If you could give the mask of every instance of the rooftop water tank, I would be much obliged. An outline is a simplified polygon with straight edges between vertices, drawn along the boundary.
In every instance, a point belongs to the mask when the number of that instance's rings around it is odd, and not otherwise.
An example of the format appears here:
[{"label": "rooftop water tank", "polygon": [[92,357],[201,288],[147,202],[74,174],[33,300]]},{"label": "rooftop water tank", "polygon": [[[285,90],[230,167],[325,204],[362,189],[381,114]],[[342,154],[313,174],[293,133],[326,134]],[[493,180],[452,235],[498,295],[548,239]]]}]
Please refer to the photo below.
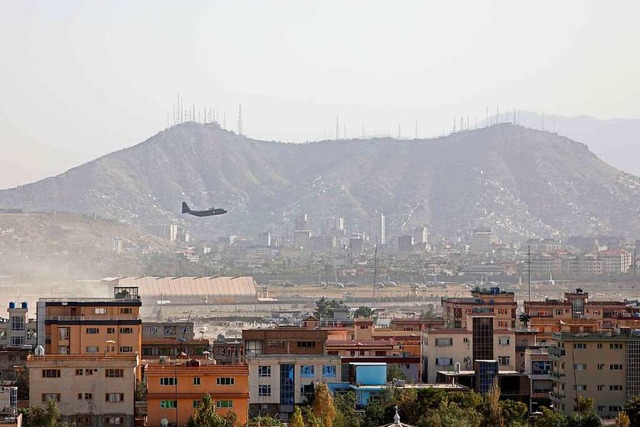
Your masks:
[{"label": "rooftop water tank", "polygon": [[45,355],[45,350],[43,346],[42,345],[39,345],[35,348],[34,352],[36,356],[41,357]]}]

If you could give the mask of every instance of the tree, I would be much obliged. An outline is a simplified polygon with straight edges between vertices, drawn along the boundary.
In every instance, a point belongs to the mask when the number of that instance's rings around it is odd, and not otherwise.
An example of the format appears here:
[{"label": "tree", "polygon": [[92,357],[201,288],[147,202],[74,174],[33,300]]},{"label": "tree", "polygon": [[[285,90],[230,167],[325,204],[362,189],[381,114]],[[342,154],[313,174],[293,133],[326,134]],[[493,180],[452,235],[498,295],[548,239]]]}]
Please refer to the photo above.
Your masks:
[{"label": "tree", "polygon": [[445,399],[436,410],[433,410],[425,414],[418,423],[418,427],[479,427],[483,422],[483,416],[474,409],[463,409],[454,402],[449,402]]},{"label": "tree", "polygon": [[531,320],[531,316],[525,313],[521,313],[519,316],[519,319],[520,321],[523,325],[525,329],[527,328],[530,321]]},{"label": "tree", "polygon": [[210,395],[206,393],[201,402],[186,422],[186,427],[235,427],[237,422],[237,416],[232,410],[224,417],[219,416],[216,412],[214,403]]},{"label": "tree", "polygon": [[505,400],[500,402],[501,410],[502,415],[506,424],[511,427],[516,424],[520,423],[524,424],[528,409],[526,404],[512,400]]},{"label": "tree", "polygon": [[615,427],[630,427],[630,419],[626,412],[619,412],[615,420]]},{"label": "tree", "polygon": [[498,382],[498,378],[496,377],[493,382],[492,386],[488,392],[486,396],[487,410],[487,423],[492,426],[497,427],[505,427],[505,420],[502,414],[502,410],[500,402],[500,395],[501,391]]},{"label": "tree", "polygon": [[296,407],[295,405],[293,414],[289,417],[288,427],[305,427],[303,419],[301,410],[297,405]]},{"label": "tree", "polygon": [[542,406],[542,416],[534,420],[532,424],[535,427],[567,427],[567,418],[563,414],[557,413],[550,409]]},{"label": "tree", "polygon": [[635,396],[625,405],[624,410],[630,421],[630,426],[635,427],[640,425],[640,397]]},{"label": "tree", "polygon": [[28,410],[23,413],[25,417],[24,424],[27,427],[56,427],[60,425],[61,415],[57,406],[57,403],[53,400],[48,400],[45,407],[41,406],[33,406],[28,408]]},{"label": "tree", "polygon": [[373,312],[372,308],[365,306],[360,306],[353,314],[354,318],[369,318],[373,317],[374,312]]},{"label": "tree", "polygon": [[334,421],[334,427],[360,427],[362,424],[362,417],[356,410],[356,394],[351,390],[349,393],[337,394],[334,397],[334,406],[336,410],[336,418]]},{"label": "tree", "polygon": [[405,374],[399,367],[397,364],[389,364],[387,367],[387,382],[389,383],[393,382],[394,379],[401,380],[406,380],[407,378]]},{"label": "tree", "polygon": [[567,418],[567,426],[572,427],[602,427],[602,421],[596,412],[593,399],[589,398],[578,397],[576,400],[577,411]]},{"label": "tree", "polygon": [[313,415],[321,420],[323,427],[333,427],[333,423],[336,417],[336,411],[331,394],[326,383],[318,382],[315,388],[315,393],[312,410]]},{"label": "tree", "polygon": [[346,307],[342,301],[334,299],[327,299],[326,297],[322,297],[316,301],[316,308],[313,315],[319,319],[324,319],[333,317],[334,310],[337,308]]}]

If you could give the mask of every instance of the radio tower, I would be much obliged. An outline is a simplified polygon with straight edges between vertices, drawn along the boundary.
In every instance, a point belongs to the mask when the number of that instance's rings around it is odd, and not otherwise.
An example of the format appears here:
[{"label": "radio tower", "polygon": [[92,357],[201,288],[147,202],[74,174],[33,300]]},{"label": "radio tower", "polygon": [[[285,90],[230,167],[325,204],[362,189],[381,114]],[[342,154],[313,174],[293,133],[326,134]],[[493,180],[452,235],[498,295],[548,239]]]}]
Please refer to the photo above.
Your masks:
[{"label": "radio tower", "polygon": [[242,115],[242,111],[241,104],[239,104],[239,108],[238,125],[238,135],[243,135],[243,126]]}]

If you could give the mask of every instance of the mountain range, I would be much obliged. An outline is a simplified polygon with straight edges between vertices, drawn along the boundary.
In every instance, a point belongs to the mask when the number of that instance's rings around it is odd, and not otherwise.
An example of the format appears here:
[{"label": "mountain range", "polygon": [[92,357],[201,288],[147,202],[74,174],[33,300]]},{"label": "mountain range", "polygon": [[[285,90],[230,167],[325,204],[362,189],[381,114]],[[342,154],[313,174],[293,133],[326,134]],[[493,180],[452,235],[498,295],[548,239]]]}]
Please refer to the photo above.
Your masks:
[{"label": "mountain range", "polygon": [[[367,231],[368,215],[382,211],[387,219],[388,234],[402,234],[419,225],[428,225],[431,235],[461,236],[478,227],[492,227],[502,239],[572,235],[617,234],[640,236],[640,178],[613,168],[598,158],[584,144],[556,134],[509,124],[501,124],[430,140],[357,139],[294,144],[254,140],[222,129],[217,124],[200,124],[192,122],[174,126],[133,147],[110,154],[70,170],[61,175],[0,192],[0,208],[19,208],[31,211],[53,210],[95,214],[141,226],[166,224],[179,219],[201,239],[235,233],[250,237],[264,230],[290,236],[297,216],[307,212],[316,228],[322,218],[341,216],[351,231]],[[205,219],[185,217],[179,213],[182,200],[189,202],[192,208],[225,207],[229,214]]]}]

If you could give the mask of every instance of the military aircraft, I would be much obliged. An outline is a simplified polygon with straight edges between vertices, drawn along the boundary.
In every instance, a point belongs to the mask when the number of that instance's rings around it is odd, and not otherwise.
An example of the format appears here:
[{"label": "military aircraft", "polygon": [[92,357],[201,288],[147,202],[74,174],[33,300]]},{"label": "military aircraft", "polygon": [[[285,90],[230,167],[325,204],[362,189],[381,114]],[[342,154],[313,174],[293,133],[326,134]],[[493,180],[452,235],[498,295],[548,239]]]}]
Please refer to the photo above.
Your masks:
[{"label": "military aircraft", "polygon": [[182,213],[185,213],[200,217],[210,216],[217,215],[221,215],[227,213],[226,209],[218,208],[211,208],[207,210],[198,211],[190,209],[186,202],[182,202]]}]

